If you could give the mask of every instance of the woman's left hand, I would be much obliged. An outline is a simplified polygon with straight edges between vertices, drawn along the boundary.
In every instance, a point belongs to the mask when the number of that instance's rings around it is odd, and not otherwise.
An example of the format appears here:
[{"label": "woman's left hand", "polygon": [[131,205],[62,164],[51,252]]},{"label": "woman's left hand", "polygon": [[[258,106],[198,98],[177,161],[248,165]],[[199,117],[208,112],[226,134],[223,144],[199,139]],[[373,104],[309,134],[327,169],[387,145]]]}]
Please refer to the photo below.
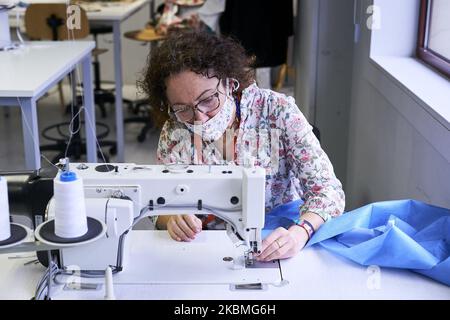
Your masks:
[{"label": "woman's left hand", "polygon": [[256,256],[256,260],[261,261],[269,261],[277,259],[282,259],[291,257],[297,254],[306,244],[308,240],[308,234],[303,228],[293,224],[288,230],[282,227],[276,229],[267,237],[262,242],[262,249],[260,254]]}]

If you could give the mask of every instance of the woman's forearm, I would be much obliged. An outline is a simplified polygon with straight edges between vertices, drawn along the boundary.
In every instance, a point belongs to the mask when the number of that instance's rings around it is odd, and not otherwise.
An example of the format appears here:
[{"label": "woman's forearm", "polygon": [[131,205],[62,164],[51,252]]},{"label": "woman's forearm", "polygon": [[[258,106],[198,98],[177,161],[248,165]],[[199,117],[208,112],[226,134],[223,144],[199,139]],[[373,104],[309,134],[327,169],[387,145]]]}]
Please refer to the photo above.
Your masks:
[{"label": "woman's forearm", "polygon": [[323,218],[319,215],[315,213],[311,212],[307,212],[301,215],[301,219],[307,220],[307,221],[313,225],[314,229],[315,230],[317,231],[324,222]]}]

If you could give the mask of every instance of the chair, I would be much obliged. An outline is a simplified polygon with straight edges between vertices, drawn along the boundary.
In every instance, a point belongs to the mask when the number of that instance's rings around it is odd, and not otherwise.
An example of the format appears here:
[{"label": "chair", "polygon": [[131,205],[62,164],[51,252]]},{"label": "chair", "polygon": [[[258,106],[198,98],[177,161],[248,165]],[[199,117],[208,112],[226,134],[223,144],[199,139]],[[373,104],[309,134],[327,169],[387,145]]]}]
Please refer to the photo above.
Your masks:
[{"label": "chair", "polygon": [[[81,39],[89,36],[89,27],[86,12],[80,7],[79,16],[75,21],[80,23],[76,28],[69,30],[66,23],[67,15],[67,5],[63,3],[51,3],[47,4],[39,3],[29,5],[25,13],[25,26],[28,37],[32,40],[48,40],[57,41]],[[82,154],[86,154],[86,146],[85,139],[81,137],[81,130],[78,129],[85,124],[76,116],[73,120],[72,128],[75,133],[72,137],[63,133],[63,127],[70,127],[70,122],[59,123],[43,129],[42,135],[49,140],[57,143],[53,144],[40,146],[42,151],[59,151],[58,155],[51,162],[56,162],[65,155],[67,150],[67,156],[71,157],[77,160],[80,159]],[[97,134],[100,146],[111,146],[110,152],[114,153],[116,146],[116,142],[103,140],[109,133],[109,128],[104,124],[96,122],[96,126],[100,129]],[[74,99],[73,104],[73,115],[78,115],[80,99]],[[72,73],[73,78],[72,83],[72,89],[74,97],[76,97],[76,68]],[[107,51],[95,48],[93,52],[94,57]],[[59,136],[51,135],[51,130]],[[67,147],[70,140],[69,148]]]}]

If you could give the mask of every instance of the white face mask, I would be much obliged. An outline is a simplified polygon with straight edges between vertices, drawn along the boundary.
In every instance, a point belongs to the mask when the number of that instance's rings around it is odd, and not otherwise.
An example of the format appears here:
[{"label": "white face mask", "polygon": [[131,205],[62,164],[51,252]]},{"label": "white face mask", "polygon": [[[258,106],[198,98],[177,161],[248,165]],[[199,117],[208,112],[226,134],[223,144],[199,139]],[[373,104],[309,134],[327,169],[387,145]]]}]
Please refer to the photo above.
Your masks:
[{"label": "white face mask", "polygon": [[232,119],[235,109],[235,103],[232,98],[228,94],[228,80],[227,78],[226,93],[226,99],[223,106],[218,113],[203,124],[193,124],[185,123],[188,129],[193,133],[202,134],[202,139],[208,141],[213,142],[219,139],[225,132]]}]

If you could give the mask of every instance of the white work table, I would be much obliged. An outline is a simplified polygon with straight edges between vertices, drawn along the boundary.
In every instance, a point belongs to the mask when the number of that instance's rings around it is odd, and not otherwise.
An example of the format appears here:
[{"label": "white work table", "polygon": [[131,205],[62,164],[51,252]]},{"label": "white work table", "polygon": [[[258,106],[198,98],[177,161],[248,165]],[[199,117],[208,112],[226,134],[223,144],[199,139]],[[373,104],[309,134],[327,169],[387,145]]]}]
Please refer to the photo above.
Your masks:
[{"label": "white work table", "polygon": [[[145,6],[151,0],[136,0],[132,2],[93,2],[86,5],[86,11],[88,19],[91,24],[98,24],[113,27],[113,40],[114,54],[113,56],[115,84],[115,107],[116,129],[117,153],[117,162],[124,162],[124,131],[123,100],[122,49],[122,38],[121,23]],[[17,8],[10,11],[10,25],[18,27],[15,21],[17,12],[23,18],[25,11],[23,8]],[[68,1],[58,0],[27,0],[26,3],[65,3]],[[96,5],[96,10],[88,11],[95,3]],[[23,20],[21,19],[20,25]]]},{"label": "white work table", "polygon": [[36,42],[26,42],[24,46],[14,50],[0,52],[0,106],[19,106],[22,110],[22,128],[24,140],[26,169],[41,169],[36,101],[74,69],[79,63],[82,67],[84,90],[84,98],[86,113],[94,128],[86,124],[87,158],[96,163],[95,120],[91,67],[91,51],[95,48],[95,43],[91,41],[61,42],[49,42],[40,41]]},{"label": "white work table", "polygon": [[[94,21],[103,21],[124,20],[135,13],[150,0],[135,0],[131,2],[100,2],[102,1],[94,2],[88,2],[79,4],[85,9],[88,19]],[[10,26],[16,26],[15,20],[17,11],[19,13],[19,17],[23,17],[26,8],[16,8],[10,11]],[[30,4],[37,3],[67,3],[67,1],[61,0],[28,0],[23,2]]]},{"label": "white work table", "polygon": [[[269,285],[267,290],[253,290],[233,291],[228,284],[224,282],[224,275],[228,274],[230,281],[239,281],[244,275],[242,270],[230,270],[221,258],[221,254],[231,245],[224,231],[204,231],[197,239],[190,243],[179,243],[170,239],[166,231],[139,231],[131,231],[128,241],[132,241],[128,267],[114,277],[114,291],[117,299],[129,299],[232,300],[346,299],[450,299],[450,288],[433,280],[409,271],[382,268],[380,274],[373,274],[372,269],[358,265],[348,260],[335,255],[319,247],[306,248],[293,258],[281,261],[282,277],[290,283],[280,287]],[[29,299],[33,296],[35,287],[45,269],[42,265],[32,264],[24,266],[24,263],[32,259],[7,259],[16,254],[1,254],[0,259],[0,299]],[[61,285],[52,289],[52,299],[104,299],[104,288],[94,291],[63,290]],[[264,279],[279,277],[279,273],[269,272],[265,269],[251,269],[247,274],[251,282],[258,271]],[[30,256],[27,252],[19,255]]]}]

